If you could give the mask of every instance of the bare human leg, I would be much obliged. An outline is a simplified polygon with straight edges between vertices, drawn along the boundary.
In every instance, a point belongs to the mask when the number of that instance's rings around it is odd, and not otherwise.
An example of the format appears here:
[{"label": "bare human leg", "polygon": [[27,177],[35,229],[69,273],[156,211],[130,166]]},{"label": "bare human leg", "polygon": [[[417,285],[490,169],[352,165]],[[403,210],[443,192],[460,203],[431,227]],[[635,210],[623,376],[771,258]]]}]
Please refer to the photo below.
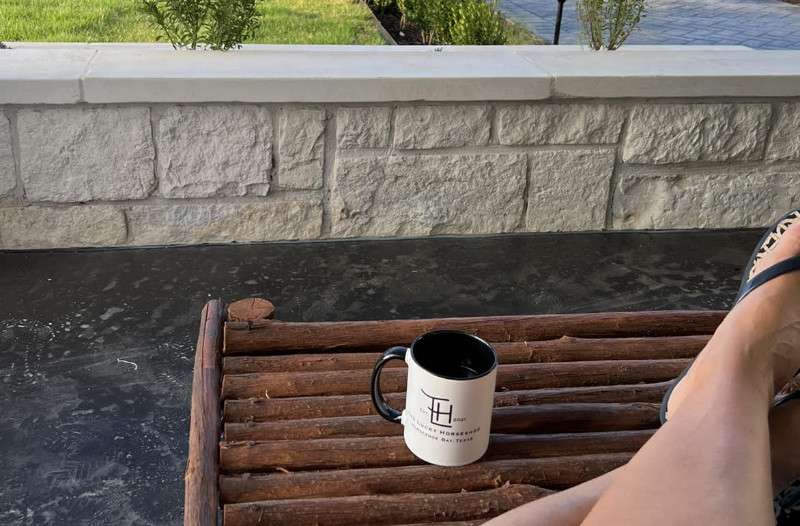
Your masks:
[{"label": "bare human leg", "polygon": [[[600,497],[609,488],[624,466],[602,476],[574,487],[524,505],[499,516],[484,524],[484,526],[579,526],[585,519]],[[772,473],[774,492],[778,493],[800,475],[800,454],[797,450],[797,444],[800,439],[800,400],[774,409],[770,414],[770,436],[772,456]]]},{"label": "bare human leg", "polygon": [[[600,497],[616,481],[623,467],[608,474],[578,486],[532,503],[520,507],[492,520],[487,524],[491,526],[513,526],[517,525],[536,526],[573,526],[581,524]],[[800,454],[796,452],[797,435],[800,430],[800,401],[774,409],[770,416],[769,422],[770,428],[769,432],[772,445],[772,480],[777,493],[800,474]],[[796,226],[793,233],[781,242],[781,250],[757,263],[754,269],[754,274],[780,260],[800,252],[799,238]],[[690,389],[685,389],[682,381],[681,389],[677,389],[670,401],[670,411],[675,410]],[[696,380],[699,375],[694,372],[690,376]]]},{"label": "bare human leg", "polygon": [[[703,524],[707,526],[765,525],[773,522],[768,412],[774,393],[790,380],[800,366],[800,273],[795,272],[778,277],[757,289],[732,310],[671,397],[669,411],[670,419],[615,478],[582,523],[587,526],[619,524],[632,525]],[[776,247],[761,262],[765,268],[789,257],[800,255],[800,224],[795,224],[785,233]]]},{"label": "bare human leg", "polygon": [[623,466],[601,476],[574,487],[518,507],[487,522],[482,526],[578,526],[584,520],[601,495],[605,492],[624,467]]}]

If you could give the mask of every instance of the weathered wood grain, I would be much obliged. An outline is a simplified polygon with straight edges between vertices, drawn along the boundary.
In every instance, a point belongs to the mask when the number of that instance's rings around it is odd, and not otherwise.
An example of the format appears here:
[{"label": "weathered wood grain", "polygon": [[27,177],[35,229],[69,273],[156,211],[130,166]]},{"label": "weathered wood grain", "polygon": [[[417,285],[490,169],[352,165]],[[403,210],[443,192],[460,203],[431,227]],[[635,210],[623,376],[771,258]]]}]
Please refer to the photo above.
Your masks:
[{"label": "weathered wood grain", "polygon": [[[710,337],[706,335],[668,337],[589,339],[568,337],[545,341],[498,343],[493,344],[498,355],[499,363],[504,364],[609,360],[665,359],[692,358],[704,347]],[[353,353],[342,352],[338,353],[325,353],[264,356],[260,355],[226,356],[223,363],[223,374],[235,374],[264,372],[305,372],[362,369],[371,369],[382,353],[369,352]],[[389,362],[385,367],[405,367],[401,362]]]},{"label": "weathered wood grain", "polygon": [[184,480],[185,489],[184,506],[184,525],[189,526],[207,526],[216,525],[219,500],[217,483],[218,467],[218,444],[220,428],[220,384],[220,353],[224,307],[220,300],[211,300],[203,307],[195,357],[192,386],[188,460]]},{"label": "weathered wood grain", "polygon": [[474,463],[466,466],[445,469],[429,465],[343,470],[311,471],[284,473],[229,475],[219,477],[222,503],[250,502],[262,500],[351,496],[356,495],[410,493],[416,492],[431,493],[457,493],[463,490],[474,491],[500,487],[507,483],[518,484],[530,484],[551,489],[567,488],[581,483],[608,472],[628,462],[632,453],[615,453],[566,457],[504,460]]},{"label": "weathered wood grain", "polygon": [[[328,396],[281,398],[271,399],[259,398],[233,399],[225,401],[225,421],[230,423],[245,422],[260,422],[296,419],[373,415],[377,414],[374,409],[370,395],[336,395]],[[557,388],[496,392],[495,397],[495,407],[505,407],[525,405],[553,403],[625,403],[644,402],[655,403],[660,402],[671,382],[656,382],[658,383],[580,387]],[[402,409],[405,403],[405,393],[388,393],[384,396],[391,406]]]},{"label": "weathered wood grain", "polygon": [[644,312],[550,315],[508,316],[461,318],[306,323],[273,321],[249,322],[230,322],[226,324],[224,352],[228,354],[262,352],[281,352],[311,349],[326,350],[367,349],[381,350],[392,345],[406,345],[425,332],[438,329],[456,329],[478,335],[488,341],[499,342],[551,340],[565,336],[596,338],[674,336],[712,334],[726,313],[717,311],[654,311]]},{"label": "weathered wood grain", "polygon": [[529,485],[508,485],[490,490],[449,494],[423,494],[419,493],[312,499],[272,500],[238,504],[229,504],[224,507],[225,526],[253,526],[258,525],[281,526],[349,526],[360,524],[375,526],[395,524],[399,521],[421,522],[443,520],[458,521],[489,518],[523,504],[551,494],[552,491]]},{"label": "weathered wood grain", "polygon": [[[280,468],[290,470],[332,469],[401,466],[422,463],[407,448],[401,436],[386,437],[348,438],[243,442],[221,442],[220,447],[220,468],[224,473],[264,472]],[[492,435],[489,448],[483,460],[498,460],[518,458],[537,458],[605,453],[635,452],[652,436],[652,430],[595,433],[540,435]]]},{"label": "weathered wood grain", "polygon": [[[497,368],[497,391],[627,384],[643,382],[659,382],[675,378],[690,362],[685,359],[665,360],[630,360],[502,365]],[[223,376],[222,395],[224,399],[239,398],[275,398],[290,397],[365,394],[370,391],[371,370],[358,370],[278,373],[252,373]],[[384,370],[381,376],[381,386],[384,393],[404,391],[406,384],[407,370],[393,368]]]},{"label": "weathered wood grain", "polygon": [[[505,434],[537,434],[570,433],[651,429],[659,426],[659,404],[651,403],[607,404],[577,404],[573,403],[518,406],[496,408],[493,413],[491,432]],[[390,422],[379,416],[353,416],[345,417],[294,420],[254,423],[225,423],[225,441],[294,440],[326,438],[392,436],[403,434],[403,426]]]}]

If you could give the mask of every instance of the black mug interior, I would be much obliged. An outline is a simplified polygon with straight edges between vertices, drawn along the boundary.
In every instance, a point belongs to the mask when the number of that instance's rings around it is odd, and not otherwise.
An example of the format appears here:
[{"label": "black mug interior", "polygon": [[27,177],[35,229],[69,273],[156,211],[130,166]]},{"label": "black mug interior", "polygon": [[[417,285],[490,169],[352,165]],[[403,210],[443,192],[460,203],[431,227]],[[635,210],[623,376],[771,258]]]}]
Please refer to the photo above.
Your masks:
[{"label": "black mug interior", "polygon": [[458,331],[443,330],[426,333],[415,340],[411,347],[412,357],[422,368],[439,377],[457,380],[467,380],[481,377],[492,371],[497,366],[497,359],[494,349],[487,343],[478,337]]}]

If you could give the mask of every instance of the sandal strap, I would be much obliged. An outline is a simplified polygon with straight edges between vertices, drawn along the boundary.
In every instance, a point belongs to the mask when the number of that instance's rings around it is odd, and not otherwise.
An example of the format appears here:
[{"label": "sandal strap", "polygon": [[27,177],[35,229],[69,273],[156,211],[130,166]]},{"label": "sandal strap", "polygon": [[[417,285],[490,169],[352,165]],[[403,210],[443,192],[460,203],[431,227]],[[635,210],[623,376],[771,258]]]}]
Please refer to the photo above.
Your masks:
[{"label": "sandal strap", "polygon": [[800,270],[800,256],[796,256],[780,262],[770,267],[756,275],[753,279],[749,280],[742,289],[736,301],[737,304],[754,290],[771,280],[787,273]]},{"label": "sandal strap", "polygon": [[800,389],[782,397],[774,403],[773,407],[777,407],[794,400],[800,399]]}]

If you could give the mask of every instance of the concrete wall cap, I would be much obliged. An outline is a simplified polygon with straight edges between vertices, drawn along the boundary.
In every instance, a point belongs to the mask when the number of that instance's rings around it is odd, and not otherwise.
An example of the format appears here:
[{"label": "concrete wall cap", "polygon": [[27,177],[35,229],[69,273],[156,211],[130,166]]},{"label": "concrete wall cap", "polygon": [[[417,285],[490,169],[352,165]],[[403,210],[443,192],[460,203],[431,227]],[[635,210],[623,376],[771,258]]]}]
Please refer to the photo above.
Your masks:
[{"label": "concrete wall cap", "polygon": [[176,51],[163,44],[61,44],[11,43],[11,49],[0,51],[0,104],[19,104],[199,102],[259,102],[358,103],[400,101],[540,100],[554,98],[708,97],[800,97],[800,51],[759,51],[737,46],[630,46],[614,52],[595,52],[576,46],[301,46],[253,45],[226,53],[210,51]]}]

